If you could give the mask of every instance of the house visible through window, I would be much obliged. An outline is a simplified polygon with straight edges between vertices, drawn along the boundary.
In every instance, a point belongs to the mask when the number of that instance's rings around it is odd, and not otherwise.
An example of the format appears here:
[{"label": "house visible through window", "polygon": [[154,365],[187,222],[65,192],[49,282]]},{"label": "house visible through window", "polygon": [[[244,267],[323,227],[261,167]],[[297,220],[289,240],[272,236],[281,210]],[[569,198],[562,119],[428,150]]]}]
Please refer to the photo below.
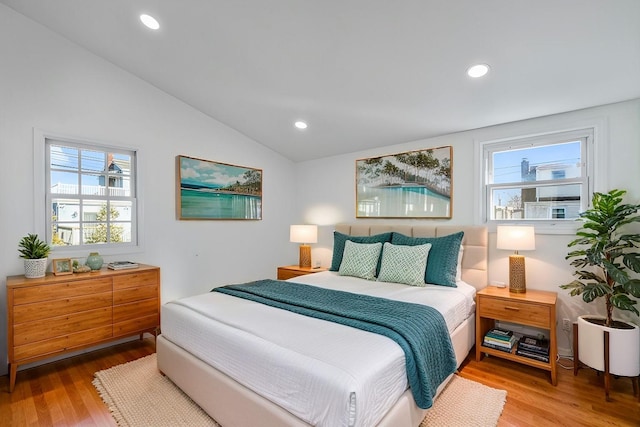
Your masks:
[{"label": "house visible through window", "polygon": [[515,140],[483,143],[484,211],[486,221],[530,221],[542,222],[575,220],[587,207],[589,198],[590,151],[593,134],[592,130],[583,130]]},{"label": "house visible through window", "polygon": [[45,142],[46,152],[46,198],[48,242],[54,246],[75,246],[108,245],[115,246],[136,244],[136,184],[135,175],[136,153],[132,151],[46,138]]}]

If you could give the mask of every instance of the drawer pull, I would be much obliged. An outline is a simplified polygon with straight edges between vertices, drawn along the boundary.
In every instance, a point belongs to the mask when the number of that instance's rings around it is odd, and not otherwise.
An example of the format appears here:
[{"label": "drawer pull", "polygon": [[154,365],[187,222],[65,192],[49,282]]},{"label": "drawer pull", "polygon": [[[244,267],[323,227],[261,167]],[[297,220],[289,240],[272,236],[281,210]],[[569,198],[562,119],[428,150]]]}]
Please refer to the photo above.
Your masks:
[{"label": "drawer pull", "polygon": [[516,311],[520,311],[520,308],[516,307],[508,306],[504,306],[504,309],[507,310]]}]

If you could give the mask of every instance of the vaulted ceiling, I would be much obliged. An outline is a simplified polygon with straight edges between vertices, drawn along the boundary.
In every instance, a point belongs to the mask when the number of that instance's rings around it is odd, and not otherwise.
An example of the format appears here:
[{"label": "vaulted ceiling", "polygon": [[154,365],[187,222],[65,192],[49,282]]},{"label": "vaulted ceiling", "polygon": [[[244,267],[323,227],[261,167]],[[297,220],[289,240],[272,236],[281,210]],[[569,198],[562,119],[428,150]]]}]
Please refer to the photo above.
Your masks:
[{"label": "vaulted ceiling", "polygon": [[[6,5],[160,89],[296,162],[393,144],[640,97],[640,0],[446,0],[107,0],[0,0]],[[466,75],[467,67],[479,63],[489,64],[491,70],[484,78],[472,79]],[[159,30],[148,30],[138,19],[143,12],[154,16],[160,23]],[[299,119],[308,123],[308,128],[301,131],[292,125]]]}]

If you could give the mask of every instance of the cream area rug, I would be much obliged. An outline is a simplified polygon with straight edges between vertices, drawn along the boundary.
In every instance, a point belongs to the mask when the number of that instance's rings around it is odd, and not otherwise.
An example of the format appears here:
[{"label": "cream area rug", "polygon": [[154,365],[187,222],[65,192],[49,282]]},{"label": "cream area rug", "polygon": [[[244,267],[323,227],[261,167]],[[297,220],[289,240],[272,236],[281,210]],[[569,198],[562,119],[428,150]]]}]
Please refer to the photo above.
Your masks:
[{"label": "cream area rug", "polygon": [[[153,354],[140,359],[97,372],[93,383],[119,426],[140,427],[152,426],[157,427],[165,426],[170,427],[187,426],[191,427],[208,426],[220,427],[217,423],[167,378],[159,373],[156,362],[156,355]],[[506,398],[506,391],[494,389],[456,375],[442,392],[419,427],[495,427],[502,411]]]}]

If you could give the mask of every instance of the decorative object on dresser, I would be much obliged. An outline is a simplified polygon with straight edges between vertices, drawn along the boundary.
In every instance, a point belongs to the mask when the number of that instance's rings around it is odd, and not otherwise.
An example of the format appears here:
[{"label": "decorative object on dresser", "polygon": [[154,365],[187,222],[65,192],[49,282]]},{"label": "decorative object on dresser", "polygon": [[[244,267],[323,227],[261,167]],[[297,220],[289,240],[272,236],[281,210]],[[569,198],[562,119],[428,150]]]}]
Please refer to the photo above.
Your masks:
[{"label": "decorative object on dresser", "polygon": [[522,293],[526,292],[526,280],[525,261],[524,256],[518,254],[518,250],[535,250],[535,231],[533,226],[522,226],[500,225],[497,228],[497,249],[512,250],[516,252],[509,256],[509,292]]},{"label": "decorative object on dresser", "polygon": [[[556,308],[557,294],[553,292],[531,290],[526,293],[512,293],[506,288],[488,287],[477,292],[476,297],[476,360],[480,362],[483,354],[488,354],[549,371],[552,385],[557,385],[557,368],[556,364],[557,346],[556,323]],[[513,347],[508,351],[486,346],[483,339],[490,331],[495,330],[496,321],[500,321],[539,328],[547,330],[549,334],[549,347],[548,360],[544,361],[518,354],[518,346]]]},{"label": "decorative object on dresser", "polygon": [[640,376],[640,328],[633,323],[613,319],[613,307],[639,315],[637,301],[629,297],[640,298],[640,279],[631,277],[636,273],[640,273],[640,254],[638,250],[640,235],[624,228],[628,224],[640,221],[640,204],[626,204],[622,202],[626,191],[614,189],[606,193],[594,193],[591,208],[579,214],[583,224],[576,234],[577,238],[569,243],[568,247],[579,247],[567,254],[566,259],[573,259],[570,264],[577,269],[574,274],[578,279],[559,287],[570,291],[571,296],[581,295],[585,302],[590,303],[603,296],[605,301],[606,318],[594,316],[580,316],[574,331],[574,375],[578,372],[581,363],[605,374],[605,398],[609,399],[610,374],[632,378],[634,393],[638,395],[638,380]]},{"label": "decorative object on dresser", "polygon": [[9,360],[9,392],[14,390],[18,366],[119,339],[148,332],[156,335],[160,324],[160,268],[141,264],[138,270],[118,271],[103,269],[89,275],[56,276],[49,274],[42,278],[28,279],[21,275],[7,277],[8,346]]},{"label": "decorative object on dresser", "polygon": [[448,218],[452,218],[452,146],[438,147],[356,160],[355,184],[356,188],[356,218]]},{"label": "decorative object on dresser", "polygon": [[310,268],[312,264],[311,259],[311,250],[310,243],[317,243],[317,225],[290,225],[290,242],[301,243],[299,250],[299,266],[302,267]]},{"label": "decorative object on dresser", "polygon": [[19,250],[20,255],[24,260],[25,278],[37,278],[44,277],[45,275],[48,259],[51,248],[47,243],[39,239],[37,234],[29,234],[21,239],[19,243]]},{"label": "decorative object on dresser", "polygon": [[115,262],[110,262],[107,267],[110,269],[115,270],[131,269],[138,268],[139,264],[134,262],[128,261],[113,261]]},{"label": "decorative object on dresser", "polygon": [[312,274],[328,270],[327,268],[317,267],[318,268],[305,267],[301,267],[297,265],[292,265],[288,266],[282,266],[277,268],[277,280],[287,280],[292,278],[309,274]]},{"label": "decorative object on dresser", "polygon": [[100,256],[98,252],[91,252],[87,258],[85,264],[90,267],[92,271],[100,270],[102,267],[104,262],[102,256]]},{"label": "decorative object on dresser", "polygon": [[72,264],[70,258],[66,258],[62,259],[52,259],[52,271],[54,275],[60,275],[73,274]]}]

